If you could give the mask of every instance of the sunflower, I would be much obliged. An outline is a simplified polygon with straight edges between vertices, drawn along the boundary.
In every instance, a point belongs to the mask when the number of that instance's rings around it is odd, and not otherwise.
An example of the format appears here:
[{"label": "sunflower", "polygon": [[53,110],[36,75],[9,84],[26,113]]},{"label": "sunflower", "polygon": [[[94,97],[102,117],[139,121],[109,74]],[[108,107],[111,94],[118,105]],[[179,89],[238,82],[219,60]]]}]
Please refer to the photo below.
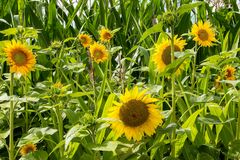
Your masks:
[{"label": "sunflower", "polygon": [[[165,69],[167,65],[171,63],[171,40],[167,39],[163,39],[161,43],[160,44],[156,44],[154,53],[153,58],[154,63],[157,65],[157,68],[159,72],[163,72]],[[175,36],[174,39],[174,51],[182,51],[184,47],[185,44],[186,46],[186,41],[181,39],[182,38],[177,38],[177,36]],[[178,68],[177,73],[180,73],[180,71]]]},{"label": "sunflower", "polygon": [[21,147],[20,152],[21,156],[24,156],[31,152],[35,152],[37,149],[36,145],[31,143],[29,144],[27,144]]},{"label": "sunflower", "polygon": [[89,35],[85,34],[79,34],[79,36],[78,36],[80,41],[84,48],[89,47],[92,42],[92,39]]},{"label": "sunflower", "polygon": [[89,47],[91,57],[96,63],[103,62],[108,59],[108,52],[105,46],[96,42],[93,43],[95,44],[90,45],[90,49]]},{"label": "sunflower", "polygon": [[21,43],[22,42],[15,41],[11,41],[11,43],[7,43],[4,49],[5,53],[6,51],[7,60],[10,66],[10,72],[13,73],[13,72],[22,74],[23,75],[27,75],[33,68],[36,63],[36,61],[35,57],[32,52],[32,51],[29,50],[26,45]]},{"label": "sunflower", "polygon": [[100,36],[100,41],[103,42],[109,42],[113,36],[113,35],[110,30],[106,28],[102,28],[99,32]]},{"label": "sunflower", "polygon": [[64,85],[60,82],[55,82],[57,83],[54,83],[52,87],[57,89],[61,89],[63,86]]},{"label": "sunflower", "polygon": [[199,43],[199,45],[203,46],[204,47],[208,46],[212,46],[214,41],[216,41],[215,37],[215,33],[212,27],[211,26],[210,22],[207,21],[203,23],[204,22],[200,21],[198,23],[193,25],[192,27],[192,31],[191,32],[193,36],[194,34],[194,38],[193,40]]},{"label": "sunflower", "polygon": [[224,66],[224,76],[226,80],[235,80],[236,78],[235,77],[235,73],[236,69],[233,67],[229,65],[228,64],[225,68]]},{"label": "sunflower", "polygon": [[109,112],[109,117],[113,119],[114,119],[114,121],[110,121],[112,130],[113,128],[113,133],[115,134],[116,138],[120,137],[124,133],[128,140],[131,140],[132,138],[136,141],[137,141],[141,140],[144,135],[144,133],[150,136],[154,134],[157,127],[157,126],[162,124],[162,116],[156,105],[152,103],[157,101],[157,99],[149,97],[151,96],[149,95],[145,95],[146,91],[138,92],[138,87],[134,87],[133,89],[129,91],[128,92],[127,88],[125,94],[120,96],[120,103],[118,102],[114,102],[116,106],[114,108],[110,114]]}]

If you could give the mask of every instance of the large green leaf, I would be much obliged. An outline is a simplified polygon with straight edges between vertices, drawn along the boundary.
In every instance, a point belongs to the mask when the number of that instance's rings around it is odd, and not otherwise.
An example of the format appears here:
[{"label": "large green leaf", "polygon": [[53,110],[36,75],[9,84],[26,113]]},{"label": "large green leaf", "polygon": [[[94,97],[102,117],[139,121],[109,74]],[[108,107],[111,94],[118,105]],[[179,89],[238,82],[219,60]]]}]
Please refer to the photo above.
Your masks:
[{"label": "large green leaf", "polygon": [[205,3],[203,2],[198,2],[200,1],[197,2],[186,4],[181,5],[177,10],[177,13],[180,14],[180,15],[190,11],[196,7],[200,6],[201,5]]},{"label": "large green leaf", "polygon": [[39,150],[39,151],[32,152],[28,154],[27,155],[20,158],[19,160],[48,160],[48,155],[46,151]]},{"label": "large green leaf", "polygon": [[162,32],[162,29],[163,25],[161,22],[157,24],[146,30],[141,37],[138,43],[142,42],[142,41],[148,37],[150,35],[154,33],[161,32]]},{"label": "large green leaf", "polygon": [[86,129],[86,126],[83,126],[78,124],[74,126],[67,132],[65,140],[65,150],[67,149],[70,142],[75,138],[82,138],[88,136],[89,134]]}]

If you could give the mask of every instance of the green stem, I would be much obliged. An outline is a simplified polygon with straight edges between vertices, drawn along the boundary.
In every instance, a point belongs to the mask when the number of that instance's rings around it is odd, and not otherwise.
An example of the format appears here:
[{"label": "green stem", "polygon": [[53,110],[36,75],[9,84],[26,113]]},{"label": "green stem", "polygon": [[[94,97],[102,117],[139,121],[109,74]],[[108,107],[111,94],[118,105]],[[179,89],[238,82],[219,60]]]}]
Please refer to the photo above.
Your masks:
[{"label": "green stem", "polygon": [[[209,66],[206,70],[207,74],[205,80],[204,78],[204,83],[203,94],[206,95],[208,91],[208,83],[210,74],[211,74]],[[204,109],[202,113],[203,116],[205,116],[207,112],[207,106],[204,102],[203,106],[201,104],[201,109],[203,107]],[[207,124],[202,124],[202,134],[205,135],[206,129]]]},{"label": "green stem", "polygon": [[120,53],[118,56],[119,63],[118,61],[120,68],[120,74],[121,88],[121,92],[124,93],[125,87],[124,83],[125,77],[125,76],[124,72],[125,74],[124,69],[124,63],[125,62],[121,63],[121,58],[122,60],[121,55]]},{"label": "green stem", "polygon": [[97,100],[97,94],[96,96],[97,92],[95,85],[94,73],[94,69],[93,65],[94,65],[90,54],[89,51],[90,50],[87,50],[87,54],[89,59],[89,75],[90,79],[94,92],[94,98],[93,96],[94,102],[94,109],[98,108],[97,107],[97,102],[96,104]]},{"label": "green stem", "polygon": [[11,73],[10,82],[10,99],[11,97],[10,101],[10,105],[9,118],[10,124],[9,122],[10,128],[10,134],[9,138],[10,136],[9,145],[9,160],[14,160],[14,111],[13,96],[13,87],[14,75],[15,74]]},{"label": "green stem", "polygon": [[[172,89],[172,117],[171,122],[174,123],[176,122],[176,116],[175,109],[176,111],[175,100],[175,72],[174,74],[173,72],[171,81]],[[174,53],[174,26],[172,26],[171,29],[171,63],[174,63],[174,56],[175,58]],[[175,157],[175,141],[176,135],[176,131],[174,128],[171,139],[172,140],[171,145],[171,156],[174,157]]]},{"label": "green stem", "polygon": [[107,44],[107,48],[109,52],[109,61],[108,59],[109,63],[108,66],[109,64],[109,80],[111,80],[112,76],[112,53],[110,52],[111,46],[110,44]]},{"label": "green stem", "polygon": [[[28,129],[28,125],[29,127],[28,123],[29,119],[28,121],[28,103],[26,102],[25,107],[25,128],[27,133]],[[25,86],[24,91],[25,93],[24,94],[26,98],[26,101],[27,101],[27,95],[26,97],[27,93],[27,88],[28,90],[27,81],[27,77],[25,77],[25,84],[24,88]]]},{"label": "green stem", "polygon": [[191,85],[191,90],[193,90],[195,85],[195,79],[196,69],[196,65],[197,51],[197,42],[195,45],[195,52],[193,56],[193,62],[192,71],[191,84],[192,86]]},{"label": "green stem", "polygon": [[56,76],[53,76],[57,78],[55,79],[54,80],[55,83],[57,80],[58,77],[60,80],[59,74],[60,76],[60,70],[62,69],[59,68],[61,64],[61,60],[63,56],[64,49],[64,45],[63,43],[59,54],[58,60],[56,64]]},{"label": "green stem", "polygon": [[[163,98],[164,96],[164,88],[165,82],[165,78],[166,77],[162,76],[162,80],[161,85],[162,87],[160,91],[160,97]],[[163,108],[163,99],[160,104],[160,109],[162,112]]]},{"label": "green stem", "polygon": [[238,119],[236,129],[236,139],[239,140],[240,138],[240,99],[238,102]]},{"label": "green stem", "polygon": [[18,7],[19,21],[20,25],[24,26],[24,9],[25,3],[24,5],[24,0],[18,0]]},{"label": "green stem", "polygon": [[109,54],[109,80],[111,80],[112,76],[112,64],[111,60],[112,58],[111,54]]},{"label": "green stem", "polygon": [[[58,124],[59,139],[59,143],[61,143],[63,139],[63,121],[60,109],[58,108],[61,106],[57,105],[56,108],[56,112]],[[62,158],[64,153],[64,149],[62,145],[59,149],[60,153],[60,157]]]}]

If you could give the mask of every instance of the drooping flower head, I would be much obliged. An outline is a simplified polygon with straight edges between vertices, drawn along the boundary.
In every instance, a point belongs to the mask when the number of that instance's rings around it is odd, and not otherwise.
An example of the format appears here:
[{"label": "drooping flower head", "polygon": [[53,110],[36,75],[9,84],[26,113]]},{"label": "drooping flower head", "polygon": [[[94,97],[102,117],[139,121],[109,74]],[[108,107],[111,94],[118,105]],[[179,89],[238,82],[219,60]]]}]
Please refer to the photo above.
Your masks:
[{"label": "drooping flower head", "polygon": [[94,61],[97,63],[106,61],[108,58],[108,54],[109,54],[105,46],[102,44],[95,42],[93,43],[95,44],[90,45],[90,49],[89,47],[91,57],[93,60]]},{"label": "drooping flower head", "polygon": [[89,47],[92,42],[92,38],[87,34],[79,34],[79,36],[78,36],[80,41],[84,48]]},{"label": "drooping flower head", "polygon": [[124,134],[127,138],[129,140],[133,139],[133,140],[137,141],[141,140],[144,135],[145,134],[149,136],[153,135],[157,126],[161,125],[163,117],[155,104],[152,104],[158,100],[154,98],[149,97],[151,96],[149,95],[145,95],[146,91],[147,90],[145,90],[141,92],[138,91],[138,87],[135,87],[130,91],[126,89],[125,94],[121,95],[120,98],[120,104],[119,102],[115,102],[115,106],[116,105],[112,111],[108,116],[114,120],[109,123],[111,123],[111,127],[114,133],[117,138]]},{"label": "drooping flower head", "polygon": [[[160,44],[156,44],[153,56],[153,60],[157,67],[157,69],[159,72],[163,72],[165,69],[167,65],[171,63],[171,40],[167,39],[163,39],[161,43]],[[174,51],[183,51],[184,46],[186,45],[186,41],[181,39],[182,38],[177,38],[177,36],[175,36],[174,39]],[[177,71],[178,72],[180,72],[179,68]]]},{"label": "drooping flower head", "polygon": [[235,80],[236,79],[235,74],[236,69],[233,67],[229,65],[228,65],[224,67],[224,78],[227,80]]},{"label": "drooping flower head", "polygon": [[31,50],[29,50],[27,46],[18,41],[14,41],[14,40],[10,42],[12,43],[7,43],[4,49],[4,50],[6,54],[8,63],[10,66],[10,72],[13,73],[19,73],[23,75],[27,75],[30,71],[32,71],[36,62],[35,56],[33,54]]},{"label": "drooping flower head", "polygon": [[31,143],[27,144],[23,146],[20,148],[20,152],[21,156],[24,156],[31,152],[35,152],[37,149],[36,145]]},{"label": "drooping flower head", "polygon": [[107,28],[103,28],[105,27],[101,28],[100,32],[99,30],[100,37],[100,41],[103,42],[108,42],[112,39],[113,35],[111,31]]},{"label": "drooping flower head", "polygon": [[193,25],[192,28],[191,34],[194,36],[193,40],[197,42],[200,46],[207,47],[208,45],[208,47],[212,46],[214,41],[216,41],[215,37],[215,33],[212,27],[211,26],[210,22],[207,21],[203,23],[204,22],[200,21],[198,23]]}]

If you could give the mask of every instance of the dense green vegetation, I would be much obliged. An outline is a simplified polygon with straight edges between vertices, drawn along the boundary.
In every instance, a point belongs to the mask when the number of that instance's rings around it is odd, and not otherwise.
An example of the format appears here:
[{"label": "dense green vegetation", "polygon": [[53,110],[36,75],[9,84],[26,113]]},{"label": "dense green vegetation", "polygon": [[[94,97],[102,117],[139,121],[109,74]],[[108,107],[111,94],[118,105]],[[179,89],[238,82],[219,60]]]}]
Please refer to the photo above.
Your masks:
[{"label": "dense green vegetation", "polygon": [[[183,0],[88,0],[0,0],[0,154],[0,160],[10,159],[33,160],[76,160],[117,159],[121,160],[150,159],[158,160],[165,159],[201,160],[240,159],[240,63],[239,54],[240,18],[239,5],[236,0],[222,0],[218,1],[210,0],[201,1]],[[145,103],[154,103],[157,107],[155,111],[161,113],[162,120],[154,120],[149,127],[156,131],[150,137],[146,126],[144,135],[129,138],[130,133],[124,133],[118,137],[114,131],[113,123],[117,121],[108,115],[120,104],[124,107],[136,105],[136,111],[122,109],[123,113],[131,112],[140,113],[145,117],[151,118],[150,110],[146,115],[142,114],[145,110],[137,107],[149,109],[152,105]],[[210,41],[211,45],[207,46],[201,45],[194,38],[205,34],[205,30],[199,29],[197,36],[192,33],[193,25],[201,21],[211,24],[206,37],[210,37],[209,32],[213,31],[215,40]],[[163,51],[169,50],[168,56],[162,58],[171,63],[165,67],[156,61],[157,46],[164,43],[168,42]],[[86,47],[82,45],[86,41],[78,37],[83,33],[88,35],[102,47],[92,44]],[[112,36],[109,41],[100,42],[101,36],[99,32],[103,28],[108,28]],[[20,66],[31,59],[28,69],[21,70],[22,74],[11,68],[16,60],[16,66]],[[147,88],[146,94],[158,100],[145,98],[139,94]],[[130,92],[135,101],[128,100],[126,87]],[[182,48],[175,44],[178,40],[172,37],[181,38]],[[106,60],[101,57],[103,52],[109,55]],[[119,114],[121,120],[131,120]],[[138,86],[139,93],[131,91]],[[138,122],[127,124],[136,126]],[[95,61],[99,56],[102,61]],[[13,53],[9,59],[8,53]],[[126,98],[121,98],[121,93]],[[31,58],[31,50],[34,56]],[[30,146],[30,150],[25,148]]]}]

